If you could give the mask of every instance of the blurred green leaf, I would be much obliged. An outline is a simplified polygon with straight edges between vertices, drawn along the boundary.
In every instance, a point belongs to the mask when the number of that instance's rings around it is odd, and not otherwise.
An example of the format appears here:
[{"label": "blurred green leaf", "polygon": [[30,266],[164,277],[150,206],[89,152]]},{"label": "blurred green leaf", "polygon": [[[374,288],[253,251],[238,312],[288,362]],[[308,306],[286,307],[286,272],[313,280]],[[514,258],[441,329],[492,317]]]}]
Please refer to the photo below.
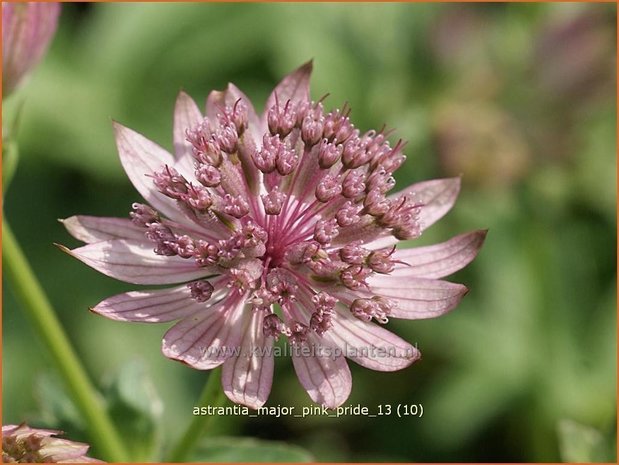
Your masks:
[{"label": "blurred green leaf", "polygon": [[591,116],[584,122],[586,129],[583,139],[582,147],[576,154],[574,177],[574,183],[577,188],[573,193],[579,197],[577,200],[588,202],[592,208],[605,214],[610,221],[616,223],[617,189],[616,169],[610,167],[616,166],[616,155],[617,151],[616,140],[616,109],[613,105],[609,105],[610,108],[601,108],[595,118]]},{"label": "blurred green leaf", "polygon": [[50,373],[45,373],[37,379],[37,383],[35,389],[36,396],[38,400],[40,420],[47,426],[65,431],[84,431],[86,426],[83,421],[78,411],[64,389],[57,376]]},{"label": "blurred green leaf", "polygon": [[160,445],[161,433],[160,421],[163,410],[163,404],[158,395],[144,363],[138,360],[130,360],[121,367],[119,372],[105,392],[109,410],[124,437],[127,438],[127,445],[134,461],[147,461],[152,459]]},{"label": "blurred green leaf", "polygon": [[561,456],[564,462],[570,462],[574,463],[579,462],[614,462],[615,459],[611,456],[609,448],[601,432],[589,426],[584,425],[572,420],[564,419],[559,422],[558,427],[558,433]]},{"label": "blurred green leaf", "polygon": [[269,441],[265,441],[249,438],[223,437],[217,438],[207,438],[199,447],[194,456],[194,462],[311,462],[314,460],[311,454],[298,446],[290,445],[283,442]]}]

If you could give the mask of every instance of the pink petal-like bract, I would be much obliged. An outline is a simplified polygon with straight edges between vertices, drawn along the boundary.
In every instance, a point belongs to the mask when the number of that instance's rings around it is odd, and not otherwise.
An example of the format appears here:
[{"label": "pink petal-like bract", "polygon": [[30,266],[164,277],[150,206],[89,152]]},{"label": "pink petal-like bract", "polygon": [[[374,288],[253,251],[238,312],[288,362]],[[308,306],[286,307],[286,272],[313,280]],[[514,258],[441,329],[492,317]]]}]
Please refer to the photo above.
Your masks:
[{"label": "pink petal-like bract", "polygon": [[19,425],[8,425],[2,426],[2,463],[103,463],[102,461],[86,456],[89,445],[55,437],[62,434],[62,431],[32,428],[24,424]]},{"label": "pink petal-like bract", "polygon": [[460,178],[423,181],[392,195],[394,173],[405,160],[402,140],[392,145],[385,130],[361,132],[350,121],[348,108],[325,110],[323,101],[311,101],[309,87],[312,64],[307,63],[283,79],[269,96],[264,113],[258,116],[248,98],[235,85],[209,93],[204,116],[195,101],[182,91],[176,102],[173,133],[174,155],[135,132],[115,122],[116,140],[124,170],[147,203],[134,203],[128,219],[75,216],[62,222],[73,236],[88,244],[67,252],[106,275],[135,284],[175,284],[172,288],[129,292],[106,299],[91,310],[119,321],[162,322],[180,320],[166,332],[162,345],[164,355],[198,369],[210,369],[222,365],[222,385],[227,396],[233,401],[257,409],[267,401],[271,388],[274,365],[274,341],[282,335],[288,339],[298,379],[314,401],[333,409],[346,401],[353,385],[346,357],[367,368],[383,371],[401,370],[421,358],[418,349],[381,326],[391,318],[415,319],[436,317],[454,308],[467,292],[466,286],[439,280],[471,263],[485,240],[485,230],[463,234],[441,244],[410,249],[398,247],[400,241],[416,238],[452,208],[460,190]]}]

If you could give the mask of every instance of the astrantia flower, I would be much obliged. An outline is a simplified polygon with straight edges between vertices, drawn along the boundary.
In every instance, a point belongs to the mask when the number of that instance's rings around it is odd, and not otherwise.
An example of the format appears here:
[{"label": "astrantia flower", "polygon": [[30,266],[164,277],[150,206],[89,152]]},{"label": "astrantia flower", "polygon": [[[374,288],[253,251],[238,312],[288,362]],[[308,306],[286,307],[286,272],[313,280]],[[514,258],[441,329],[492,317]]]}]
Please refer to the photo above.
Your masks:
[{"label": "astrantia flower", "polygon": [[10,93],[33,67],[37,65],[45,53],[56,30],[58,17],[60,12],[60,4],[56,2],[2,2],[2,26],[3,64],[2,68],[3,78],[3,95]]},{"label": "astrantia flower", "polygon": [[415,238],[451,209],[459,190],[459,179],[443,179],[417,183],[396,194],[388,195],[395,183],[392,173],[405,161],[401,141],[391,148],[386,131],[360,133],[349,120],[349,109],[326,111],[322,102],[311,102],[309,95],[310,62],[286,77],[273,91],[261,116],[257,115],[247,97],[231,83],[225,92],[212,92],[206,102],[206,117],[186,93],[178,95],[174,124],[174,156],[130,129],[115,123],[117,144],[124,170],[149,205],[135,203],[129,219],[74,216],[63,222],[72,235],[89,244],[68,252],[108,276],[136,284],[179,284],[171,289],[128,292],[102,301],[93,311],[120,321],[161,322],[181,320],[163,336],[163,354],[198,369],[210,369],[223,364],[222,383],[230,400],[256,408],[264,404],[270,392],[273,373],[273,342],[281,336],[287,337],[293,350],[292,361],[301,383],[314,401],[332,408],[344,403],[351,391],[351,376],[346,357],[368,368],[384,371],[402,370],[420,357],[416,348],[382,327],[391,318],[415,319],[436,317],[455,307],[467,288],[438,279],[461,269],[474,258],[485,237],[484,230],[462,235],[440,245],[398,250],[397,241]]},{"label": "astrantia flower", "polygon": [[72,463],[103,462],[86,456],[89,445],[53,437],[63,432],[52,430],[30,428],[24,424],[21,425],[8,425],[2,427],[2,463]]}]

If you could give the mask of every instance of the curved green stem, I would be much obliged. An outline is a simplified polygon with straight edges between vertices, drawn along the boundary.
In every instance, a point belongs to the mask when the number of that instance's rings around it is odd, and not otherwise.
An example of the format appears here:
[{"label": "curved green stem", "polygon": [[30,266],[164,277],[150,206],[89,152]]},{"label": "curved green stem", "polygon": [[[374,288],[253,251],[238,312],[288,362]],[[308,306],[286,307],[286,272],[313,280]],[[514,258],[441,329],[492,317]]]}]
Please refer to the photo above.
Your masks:
[{"label": "curved green stem", "polygon": [[106,411],[102,399],[88,378],[52,308],[7,222],[3,218],[2,229],[2,253],[3,269],[19,302],[35,327],[39,336],[43,341],[62,377],[76,406],[85,418],[89,429],[91,441],[109,461],[118,462],[128,461],[128,454]]},{"label": "curved green stem", "polygon": [[[198,440],[212,432],[212,427],[217,416],[215,415],[195,415],[189,425],[187,429],[169,455],[167,459],[168,462],[179,463],[185,462],[187,458],[194,450]],[[210,374],[198,401],[198,407],[207,406],[220,407],[225,403],[226,397],[222,389],[220,381],[221,375],[220,376],[221,368],[215,368]]]}]

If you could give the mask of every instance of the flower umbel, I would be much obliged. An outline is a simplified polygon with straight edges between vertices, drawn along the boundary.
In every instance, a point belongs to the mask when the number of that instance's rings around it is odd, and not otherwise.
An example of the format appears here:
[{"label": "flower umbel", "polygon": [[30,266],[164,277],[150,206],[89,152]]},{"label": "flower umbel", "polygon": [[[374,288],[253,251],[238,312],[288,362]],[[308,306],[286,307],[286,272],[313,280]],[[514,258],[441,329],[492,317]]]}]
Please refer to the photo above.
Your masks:
[{"label": "flower umbel", "polygon": [[459,191],[459,178],[419,182],[396,194],[388,194],[395,184],[392,174],[405,160],[402,141],[391,147],[385,130],[362,133],[350,122],[348,109],[325,111],[323,102],[309,100],[310,62],[287,76],[273,91],[261,116],[257,115],[247,97],[231,83],[224,92],[213,91],[207,99],[205,116],[189,96],[181,92],[176,103],[174,123],[174,156],[132,130],[115,123],[117,145],[125,172],[149,205],[135,203],[129,219],[74,216],[63,222],[71,234],[88,244],[68,252],[108,276],[136,284],[181,284],[169,289],[128,292],[102,301],[92,311],[118,321],[161,322],[181,320],[164,335],[162,350],[166,356],[201,370],[223,365],[222,384],[229,399],[256,409],[265,403],[271,388],[274,364],[273,342],[281,336],[289,338],[293,363],[300,381],[314,401],[333,409],[347,400],[352,384],[346,357],[372,370],[391,371],[405,368],[421,356],[415,347],[380,326],[392,318],[416,319],[436,317],[454,308],[468,289],[439,279],[466,266],[475,257],[484,240],[485,230],[458,236],[440,245],[398,250],[397,242],[417,237],[451,208]]},{"label": "flower umbel", "polygon": [[89,445],[53,437],[63,432],[52,430],[30,428],[24,424],[21,425],[7,425],[2,427],[2,463],[78,463],[103,462],[86,456]]}]

